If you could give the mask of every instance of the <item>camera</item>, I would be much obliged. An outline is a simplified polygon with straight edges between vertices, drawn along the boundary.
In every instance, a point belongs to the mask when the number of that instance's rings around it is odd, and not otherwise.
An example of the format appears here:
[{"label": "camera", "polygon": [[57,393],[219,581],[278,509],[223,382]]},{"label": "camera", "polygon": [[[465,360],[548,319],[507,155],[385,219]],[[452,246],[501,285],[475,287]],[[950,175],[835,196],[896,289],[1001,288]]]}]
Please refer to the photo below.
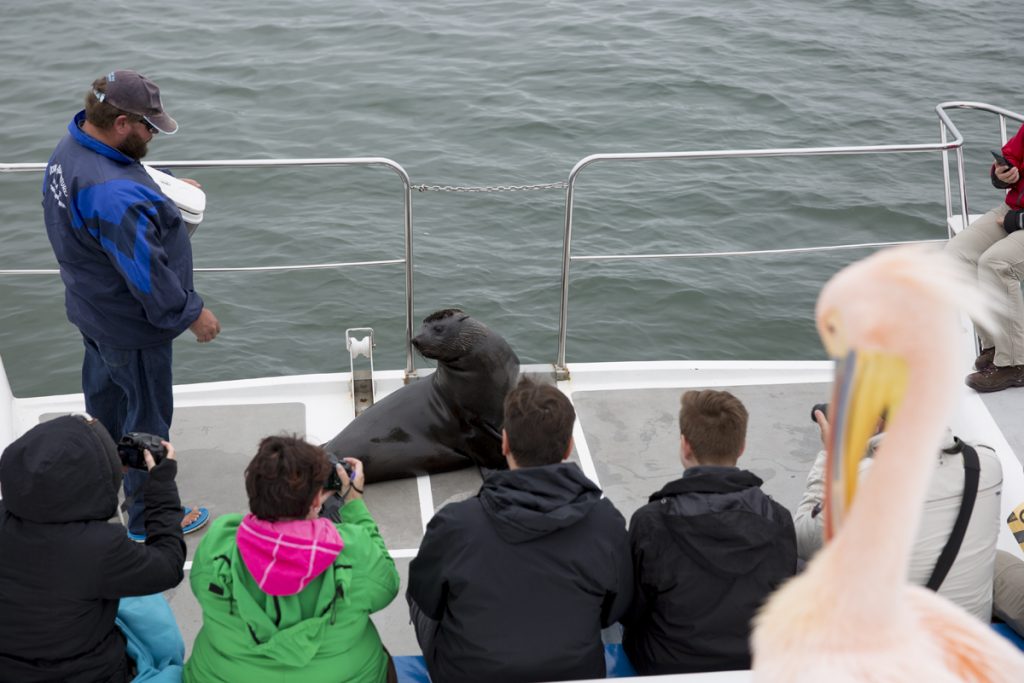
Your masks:
[{"label": "camera", "polygon": [[817,421],[815,418],[815,412],[819,410],[828,418],[829,412],[829,403],[820,403],[813,406],[811,412],[811,421],[817,425]]},{"label": "camera", "polygon": [[335,455],[331,453],[327,453],[327,459],[331,466],[330,472],[326,481],[323,487],[324,490],[335,491],[341,491],[343,484],[336,470],[336,466],[341,464],[351,481],[355,474],[354,470],[348,462],[341,460]]},{"label": "camera", "polygon": [[146,470],[147,466],[144,457],[143,450],[149,450],[155,462],[159,463],[166,455],[168,450],[161,444],[162,438],[152,434],[140,432],[129,432],[121,437],[117,445],[118,456],[125,467],[137,469]]}]

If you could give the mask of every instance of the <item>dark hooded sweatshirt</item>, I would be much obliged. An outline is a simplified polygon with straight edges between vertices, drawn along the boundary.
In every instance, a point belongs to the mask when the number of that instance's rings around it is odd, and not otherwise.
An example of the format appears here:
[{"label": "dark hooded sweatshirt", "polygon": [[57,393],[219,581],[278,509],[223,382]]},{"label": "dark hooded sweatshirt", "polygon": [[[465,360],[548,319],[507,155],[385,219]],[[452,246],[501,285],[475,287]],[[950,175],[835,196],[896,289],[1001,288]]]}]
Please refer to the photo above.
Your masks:
[{"label": "dark hooded sweatshirt", "polygon": [[746,669],[751,665],[748,641],[751,620],[764,599],[796,570],[796,542],[791,512],[761,491],[762,480],[750,472],[732,467],[698,467],[687,468],[682,478],[669,483],[632,516],[629,530],[636,584],[634,602],[625,621],[624,648],[636,670],[644,675]]},{"label": "dark hooded sweatshirt", "polygon": [[632,572],[624,518],[573,462],[494,473],[487,477],[477,497],[445,506],[430,521],[417,556],[410,565],[407,597],[412,613],[436,622],[436,631],[424,655],[433,683],[465,682],[547,681],[604,677],[605,667],[600,630],[619,619],[629,604],[632,588]]},{"label": "dark hooded sweatshirt", "polygon": [[98,422],[91,425],[77,417],[66,416],[38,425],[8,446],[0,459],[0,630],[0,681],[17,683],[127,681],[124,638],[114,623],[120,597],[157,593],[177,585],[183,577],[185,548],[180,529],[181,508],[174,480],[177,461],[165,459],[151,471],[145,488],[147,545],[136,544],[127,538],[124,526],[107,521],[115,516],[122,470],[113,441]]}]

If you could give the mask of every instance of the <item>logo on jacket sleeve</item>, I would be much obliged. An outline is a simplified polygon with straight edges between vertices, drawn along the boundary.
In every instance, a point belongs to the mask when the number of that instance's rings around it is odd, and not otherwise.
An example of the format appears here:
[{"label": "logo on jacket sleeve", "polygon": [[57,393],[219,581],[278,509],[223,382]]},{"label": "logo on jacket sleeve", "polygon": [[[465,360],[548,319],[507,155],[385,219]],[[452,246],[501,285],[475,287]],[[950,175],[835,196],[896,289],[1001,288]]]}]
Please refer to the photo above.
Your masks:
[{"label": "logo on jacket sleeve", "polygon": [[60,164],[51,164],[48,170],[49,182],[49,190],[54,200],[63,209],[67,209],[63,199],[68,198],[68,192]]}]

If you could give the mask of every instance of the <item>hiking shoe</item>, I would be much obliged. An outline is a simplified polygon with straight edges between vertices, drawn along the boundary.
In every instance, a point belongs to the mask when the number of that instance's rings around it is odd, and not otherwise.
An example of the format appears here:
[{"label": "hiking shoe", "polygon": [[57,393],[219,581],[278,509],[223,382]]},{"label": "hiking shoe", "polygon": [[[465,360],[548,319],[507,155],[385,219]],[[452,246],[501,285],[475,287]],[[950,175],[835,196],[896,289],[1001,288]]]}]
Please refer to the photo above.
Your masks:
[{"label": "hiking shoe", "polygon": [[974,364],[975,370],[982,371],[994,366],[995,347],[990,347],[982,350]]},{"label": "hiking shoe", "polygon": [[999,391],[1013,387],[1024,387],[1024,365],[1006,366],[1002,367],[993,365],[988,369],[970,374],[965,381],[968,386],[978,392],[982,393]]}]

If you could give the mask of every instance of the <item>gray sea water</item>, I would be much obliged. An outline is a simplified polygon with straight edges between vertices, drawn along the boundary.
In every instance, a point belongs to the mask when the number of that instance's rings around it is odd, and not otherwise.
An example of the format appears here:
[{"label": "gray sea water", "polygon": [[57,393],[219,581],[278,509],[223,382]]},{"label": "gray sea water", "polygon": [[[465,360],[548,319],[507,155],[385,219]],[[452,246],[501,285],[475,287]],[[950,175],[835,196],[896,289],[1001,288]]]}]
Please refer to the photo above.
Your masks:
[{"label": "gray sea water", "polygon": [[[564,181],[576,161],[592,153],[934,142],[939,138],[934,106],[945,99],[978,100],[1020,110],[1017,93],[1006,91],[1018,58],[1009,6],[974,0],[644,0],[438,0],[282,0],[273,3],[186,0],[158,5],[109,1],[7,0],[0,5],[0,162],[45,162],[93,79],[115,68],[136,68],[156,80],[181,132],[153,142],[148,160],[386,156],[405,166],[415,183],[479,186]],[[578,185],[574,254],[603,254],[757,249],[945,237],[940,157],[935,155],[626,163],[585,170]],[[823,358],[812,320],[817,289],[834,271],[865,252],[679,261],[580,263],[572,267],[568,360]],[[460,306],[506,336],[525,362],[552,362],[556,354],[564,191],[512,193],[414,193],[416,318],[442,307]],[[344,328],[370,325],[377,331],[377,368],[403,366],[403,275],[400,265],[371,269],[260,274],[198,274],[197,288],[224,325],[220,338],[199,346],[188,332],[175,343],[176,382],[345,370]],[[194,170],[209,195],[206,219],[194,239],[196,266],[236,266],[394,258],[402,253],[400,185],[387,169]],[[64,317],[62,286],[56,276],[0,277],[0,352],[17,396],[79,391],[80,337]],[[0,174],[0,268],[53,268],[54,262],[42,225],[37,174]],[[998,192],[986,187],[987,149],[999,144],[995,119],[965,112],[955,118],[966,134],[973,210],[999,203]]]}]

